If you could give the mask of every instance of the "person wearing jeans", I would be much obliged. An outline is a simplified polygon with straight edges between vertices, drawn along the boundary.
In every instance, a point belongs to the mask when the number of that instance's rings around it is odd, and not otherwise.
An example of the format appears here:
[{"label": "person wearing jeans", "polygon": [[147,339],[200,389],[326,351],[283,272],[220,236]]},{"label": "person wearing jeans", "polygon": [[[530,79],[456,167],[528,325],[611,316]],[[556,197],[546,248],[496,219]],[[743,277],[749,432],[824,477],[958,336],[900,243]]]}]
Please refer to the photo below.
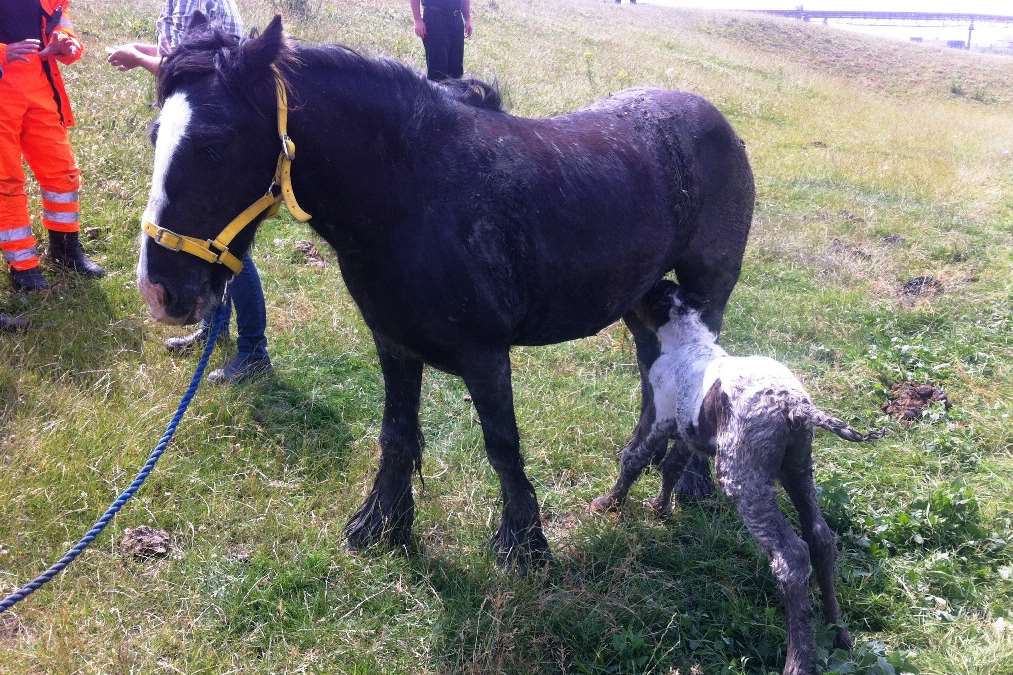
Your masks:
[{"label": "person wearing jeans", "polygon": [[[236,384],[271,371],[272,366],[267,350],[265,300],[258,270],[248,253],[242,261],[243,269],[230,281],[227,302],[229,319],[234,305],[238,333],[236,354],[224,367],[213,371],[208,376],[208,381],[213,383]],[[122,72],[140,66],[157,76],[163,58],[180,43],[199,14],[214,28],[238,36],[244,31],[234,0],[167,0],[156,27],[159,44],[131,43],[108,49],[108,62]],[[188,335],[167,339],[165,345],[170,352],[184,353],[204,344],[209,334],[209,318],[205,318],[198,330]],[[228,334],[228,325],[219,335],[223,340]]]},{"label": "person wearing jeans", "polygon": [[423,40],[426,58],[428,79],[438,81],[448,78],[460,78],[463,74],[464,39],[472,35],[470,0],[410,0],[414,21],[416,35]]},{"label": "person wearing jeans", "polygon": [[[222,368],[212,371],[208,376],[208,381],[216,383],[237,383],[272,370],[267,349],[265,300],[259,274],[249,253],[243,259],[243,268],[230,282],[226,299],[227,311],[226,328],[220,335],[225,336],[234,305],[237,325],[236,355]],[[197,332],[190,335],[166,340],[166,346],[170,351],[185,352],[206,341],[210,328],[210,318],[206,318]]]}]

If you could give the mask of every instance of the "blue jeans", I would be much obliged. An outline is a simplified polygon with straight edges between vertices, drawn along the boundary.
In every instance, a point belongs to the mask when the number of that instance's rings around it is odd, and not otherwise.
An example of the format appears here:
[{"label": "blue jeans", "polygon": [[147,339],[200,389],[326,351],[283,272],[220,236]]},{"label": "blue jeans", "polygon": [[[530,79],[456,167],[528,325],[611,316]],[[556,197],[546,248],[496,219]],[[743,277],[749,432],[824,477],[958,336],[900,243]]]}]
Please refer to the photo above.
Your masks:
[{"label": "blue jeans", "polygon": [[[240,273],[234,277],[229,286],[228,297],[226,301],[230,318],[233,304],[236,312],[237,335],[237,356],[267,357],[266,322],[266,311],[264,295],[258,271],[250,255],[248,253],[243,260],[243,267]],[[208,319],[204,319],[203,327],[208,328]]]}]

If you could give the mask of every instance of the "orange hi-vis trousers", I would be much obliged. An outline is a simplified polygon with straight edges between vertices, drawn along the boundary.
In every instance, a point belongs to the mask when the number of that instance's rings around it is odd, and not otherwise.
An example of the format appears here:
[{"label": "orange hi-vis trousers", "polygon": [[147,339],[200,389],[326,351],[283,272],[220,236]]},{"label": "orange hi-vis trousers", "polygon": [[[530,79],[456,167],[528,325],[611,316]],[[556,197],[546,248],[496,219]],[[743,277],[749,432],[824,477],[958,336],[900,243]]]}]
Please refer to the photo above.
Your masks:
[{"label": "orange hi-vis trousers", "polygon": [[61,232],[75,232],[79,230],[79,201],[80,175],[51,85],[39,59],[33,55],[28,62],[14,62],[7,65],[0,80],[0,249],[12,270],[28,270],[38,265],[39,260],[29,214],[22,160],[27,161],[41,188],[43,212],[42,223],[49,230]]}]

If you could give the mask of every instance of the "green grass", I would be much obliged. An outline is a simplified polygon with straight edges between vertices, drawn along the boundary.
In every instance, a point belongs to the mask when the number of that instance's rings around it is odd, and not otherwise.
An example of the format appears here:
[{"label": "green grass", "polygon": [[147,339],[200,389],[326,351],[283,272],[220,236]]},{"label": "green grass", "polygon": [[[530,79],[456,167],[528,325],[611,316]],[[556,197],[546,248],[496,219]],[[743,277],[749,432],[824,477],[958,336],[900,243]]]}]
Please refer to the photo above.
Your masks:
[{"label": "green grass", "polygon": [[[137,498],[67,573],[17,608],[17,622],[0,623],[0,672],[171,672],[768,673],[783,664],[785,635],[779,597],[763,557],[723,498],[681,506],[669,523],[658,523],[639,503],[656,489],[655,475],[641,481],[623,518],[593,518],[584,507],[615,478],[614,455],[635,423],[638,389],[631,341],[617,325],[586,341],[514,352],[517,411],[530,475],[537,488],[556,562],[544,572],[519,579],[497,570],[485,546],[499,516],[498,485],[484,458],[480,429],[460,381],[429,370],[424,383],[425,487],[417,486],[416,554],[346,553],[339,530],[362,499],[375,469],[382,386],[371,341],[332,263],[325,270],[293,263],[292,245],[309,234],[284,217],[263,227],[255,253],[266,284],[274,380],[238,389],[203,389],[171,449]],[[726,317],[725,342],[732,352],[772,354],[796,370],[819,403],[863,427],[886,425],[892,433],[876,445],[854,445],[820,434],[815,448],[823,505],[842,542],[838,592],[858,648],[853,656],[825,655],[834,672],[886,673],[892,666],[938,674],[1013,674],[1013,498],[1010,270],[1013,229],[1013,61],[889,43],[788,21],[568,0],[475,0],[476,34],[465,52],[471,72],[499,80],[512,113],[538,116],[568,111],[623,87],[645,84],[698,91],[725,111],[747,143],[758,182],[757,212],[744,270]],[[150,321],[133,284],[138,219],[145,201],[152,156],[146,136],[154,85],[144,73],[118,74],[103,63],[103,46],[152,35],[157,1],[78,0],[75,15],[90,51],[83,62],[65,70],[80,125],[71,135],[84,175],[85,224],[98,230],[88,243],[112,272],[97,285],[57,276],[53,291],[27,301],[0,290],[0,307],[29,315],[35,327],[24,337],[0,334],[0,591],[7,592],[54,560],[125,486],[162,431],[194,364],[165,354],[160,341],[174,332]],[[290,32],[308,40],[338,40],[422,66],[404,0],[345,0],[341,3],[240,1],[249,24],[263,26],[275,5],[291,8]],[[889,386],[898,379],[930,380],[945,388],[954,404],[904,428],[879,413]],[[117,551],[123,528],[142,524],[167,529],[174,539],[173,555],[155,562],[132,562]],[[898,289],[917,275],[935,275],[945,286],[940,296],[908,303]]]}]

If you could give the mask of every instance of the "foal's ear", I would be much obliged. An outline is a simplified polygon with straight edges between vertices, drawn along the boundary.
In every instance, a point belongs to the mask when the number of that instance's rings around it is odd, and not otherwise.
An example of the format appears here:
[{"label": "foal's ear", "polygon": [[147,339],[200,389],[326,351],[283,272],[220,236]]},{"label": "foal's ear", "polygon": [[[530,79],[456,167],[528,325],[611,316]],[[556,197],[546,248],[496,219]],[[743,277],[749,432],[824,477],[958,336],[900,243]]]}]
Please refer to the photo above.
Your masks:
[{"label": "foal's ear", "polygon": [[248,74],[252,75],[267,70],[278,58],[285,46],[285,41],[281,15],[276,15],[259,36],[252,36],[241,43],[240,48],[241,67]]}]

